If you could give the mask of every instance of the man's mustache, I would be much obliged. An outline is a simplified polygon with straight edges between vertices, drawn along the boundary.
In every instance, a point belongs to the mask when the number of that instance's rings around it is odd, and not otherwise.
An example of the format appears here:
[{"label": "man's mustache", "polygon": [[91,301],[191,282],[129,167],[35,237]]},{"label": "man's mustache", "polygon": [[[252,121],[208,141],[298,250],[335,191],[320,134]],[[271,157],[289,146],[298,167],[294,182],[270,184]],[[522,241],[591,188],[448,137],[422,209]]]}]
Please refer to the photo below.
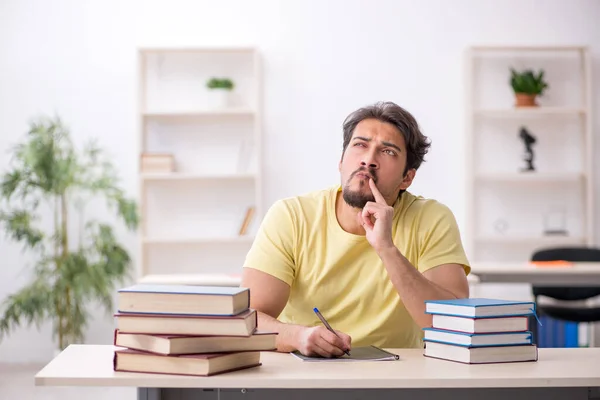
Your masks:
[{"label": "man's mustache", "polygon": [[372,178],[375,184],[376,183],[377,183],[378,178],[374,169],[368,169],[365,167],[360,167],[360,168],[353,172],[350,177],[349,179],[353,178],[356,174],[361,173],[368,173]]}]

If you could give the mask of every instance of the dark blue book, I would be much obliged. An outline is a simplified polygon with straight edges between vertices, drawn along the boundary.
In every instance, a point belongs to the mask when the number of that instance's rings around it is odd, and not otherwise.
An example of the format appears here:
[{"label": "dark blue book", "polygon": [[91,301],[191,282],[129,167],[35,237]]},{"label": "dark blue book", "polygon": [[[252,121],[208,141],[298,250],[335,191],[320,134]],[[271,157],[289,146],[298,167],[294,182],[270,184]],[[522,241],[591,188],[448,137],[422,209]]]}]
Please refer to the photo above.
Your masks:
[{"label": "dark blue book", "polygon": [[535,315],[535,302],[513,301],[497,299],[479,298],[469,298],[467,299],[437,300],[426,301],[426,313],[430,314],[447,315],[474,318],[520,316]]},{"label": "dark blue book", "polygon": [[208,286],[182,285],[139,284],[118,290],[117,308],[120,313],[139,313],[190,315],[212,315],[229,316],[239,314],[249,309],[250,297],[249,288]]}]

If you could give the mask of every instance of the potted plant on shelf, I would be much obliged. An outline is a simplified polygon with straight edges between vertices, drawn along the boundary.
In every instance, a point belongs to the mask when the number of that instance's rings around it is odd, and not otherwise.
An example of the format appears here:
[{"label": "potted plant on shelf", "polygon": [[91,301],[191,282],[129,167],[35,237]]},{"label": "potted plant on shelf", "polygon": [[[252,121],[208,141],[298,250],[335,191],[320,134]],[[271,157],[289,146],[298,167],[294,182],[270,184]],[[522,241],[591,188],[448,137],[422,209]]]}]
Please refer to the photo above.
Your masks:
[{"label": "potted plant on shelf", "polygon": [[20,326],[35,324],[38,328],[42,322],[51,319],[58,352],[70,344],[83,341],[84,333],[91,310],[101,305],[111,316],[114,312],[112,299],[118,284],[122,284],[130,276],[131,258],[119,241],[111,225],[84,215],[85,204],[90,200],[105,199],[109,208],[128,229],[135,230],[139,220],[136,202],[126,197],[122,189],[117,186],[117,176],[111,161],[92,140],[81,152],[73,146],[68,128],[63,125],[59,118],[41,118],[32,123],[23,142],[14,147],[9,171],[0,178],[0,224],[9,238],[22,243],[24,251],[28,251],[33,259],[32,278],[28,284],[9,295],[0,304],[0,340]]},{"label": "potted plant on shelf", "polygon": [[224,78],[212,77],[207,81],[206,85],[208,89],[209,93],[209,104],[211,107],[220,108],[228,107],[231,102],[231,93],[235,86],[232,80],[228,78]]},{"label": "potted plant on shelf", "polygon": [[533,71],[529,69],[519,72],[512,68],[511,69],[511,74],[510,83],[515,94],[517,107],[533,107],[538,106],[536,99],[537,96],[542,96],[544,92],[549,86],[544,80],[544,71],[540,70],[536,75]]}]

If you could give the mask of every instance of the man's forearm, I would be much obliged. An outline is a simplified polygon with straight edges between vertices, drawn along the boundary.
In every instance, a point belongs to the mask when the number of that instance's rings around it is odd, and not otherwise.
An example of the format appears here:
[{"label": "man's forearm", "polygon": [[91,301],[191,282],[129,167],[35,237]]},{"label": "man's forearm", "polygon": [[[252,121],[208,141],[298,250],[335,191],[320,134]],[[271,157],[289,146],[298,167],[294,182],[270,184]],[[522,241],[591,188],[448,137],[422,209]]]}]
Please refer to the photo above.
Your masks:
[{"label": "man's forearm", "polygon": [[284,352],[289,352],[297,350],[295,343],[297,342],[298,332],[302,326],[283,323],[265,313],[257,311],[258,315],[258,329],[262,331],[273,332],[278,332],[276,343],[277,345],[277,351]]},{"label": "man's forearm", "polygon": [[398,292],[405,306],[416,323],[421,327],[426,327],[431,326],[432,316],[425,313],[425,301],[428,300],[452,299],[457,298],[454,294],[440,287],[423,276],[401,253],[397,248],[394,247],[381,251],[379,255],[383,262],[392,283]]}]

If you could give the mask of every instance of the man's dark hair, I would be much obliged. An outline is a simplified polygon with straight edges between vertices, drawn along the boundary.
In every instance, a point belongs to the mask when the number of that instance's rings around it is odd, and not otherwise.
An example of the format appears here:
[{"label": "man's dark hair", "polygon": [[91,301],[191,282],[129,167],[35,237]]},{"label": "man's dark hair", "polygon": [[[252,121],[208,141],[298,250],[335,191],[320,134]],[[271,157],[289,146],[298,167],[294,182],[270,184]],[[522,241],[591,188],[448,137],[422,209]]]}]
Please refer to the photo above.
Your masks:
[{"label": "man's dark hair", "polygon": [[374,119],[392,124],[400,131],[404,138],[407,152],[407,164],[403,175],[405,175],[409,169],[418,169],[423,161],[426,154],[431,144],[429,140],[420,130],[417,122],[413,116],[407,111],[393,102],[377,102],[377,103],[358,109],[349,115],[345,120],[343,124],[343,153],[344,153],[351,139],[354,130],[358,123],[366,119]]}]

